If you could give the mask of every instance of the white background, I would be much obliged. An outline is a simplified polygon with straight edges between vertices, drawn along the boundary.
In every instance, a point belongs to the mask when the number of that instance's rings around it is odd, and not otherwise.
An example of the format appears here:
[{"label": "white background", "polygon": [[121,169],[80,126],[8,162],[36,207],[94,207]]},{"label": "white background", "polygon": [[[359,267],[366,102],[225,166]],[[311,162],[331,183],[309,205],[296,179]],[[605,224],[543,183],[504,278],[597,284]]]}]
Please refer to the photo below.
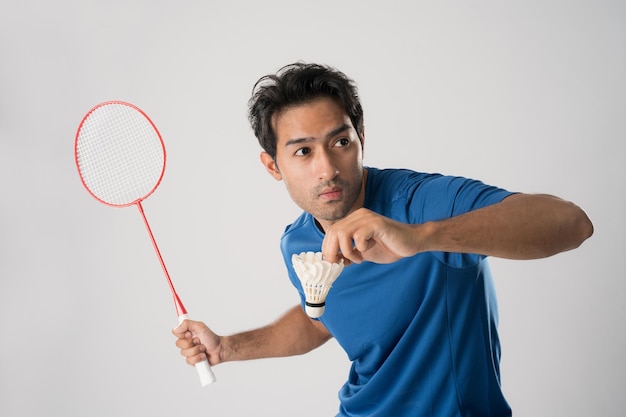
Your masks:
[{"label": "white background", "polygon": [[0,23],[0,416],[59,416],[204,415],[215,416],[333,416],[338,406],[336,392],[347,376],[349,361],[334,341],[306,356],[216,366],[217,384],[200,389],[194,370],[179,356],[170,330],[177,323],[170,293],[136,208],[112,209],[94,201],[81,186],[73,160],[73,138],[81,118],[94,104],[111,99],[127,100],[143,108],[159,127],[168,148],[168,167],[161,187],[143,204],[175,284],[190,314],[226,334],[267,324],[299,300],[286,278],[277,243],[284,227],[299,213],[281,184],[267,175],[258,160],[259,148],[246,120],[247,101],[254,81],[296,59],[334,65],[358,81],[365,111],[366,135],[365,163],[374,167],[401,167],[472,177],[516,191],[552,193],[583,206],[595,224],[595,235],[579,249],[541,261],[493,261],[501,313],[503,388],[517,416],[621,416],[626,406],[624,391],[626,384],[626,238],[626,3],[619,1],[512,1],[439,2],[289,1],[33,1],[1,0]]}]

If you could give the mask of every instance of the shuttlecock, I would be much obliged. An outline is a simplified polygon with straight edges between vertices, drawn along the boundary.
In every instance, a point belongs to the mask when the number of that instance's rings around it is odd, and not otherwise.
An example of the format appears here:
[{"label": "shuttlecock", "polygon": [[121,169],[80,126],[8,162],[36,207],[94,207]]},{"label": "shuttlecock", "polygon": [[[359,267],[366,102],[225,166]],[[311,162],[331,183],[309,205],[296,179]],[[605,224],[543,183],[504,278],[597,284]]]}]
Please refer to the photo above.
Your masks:
[{"label": "shuttlecock", "polygon": [[331,263],[322,259],[322,252],[302,252],[301,254],[292,254],[292,263],[295,271],[302,285],[305,296],[305,312],[312,318],[318,318],[324,313],[325,307],[325,300],[332,285],[344,268],[343,259],[338,263]]}]

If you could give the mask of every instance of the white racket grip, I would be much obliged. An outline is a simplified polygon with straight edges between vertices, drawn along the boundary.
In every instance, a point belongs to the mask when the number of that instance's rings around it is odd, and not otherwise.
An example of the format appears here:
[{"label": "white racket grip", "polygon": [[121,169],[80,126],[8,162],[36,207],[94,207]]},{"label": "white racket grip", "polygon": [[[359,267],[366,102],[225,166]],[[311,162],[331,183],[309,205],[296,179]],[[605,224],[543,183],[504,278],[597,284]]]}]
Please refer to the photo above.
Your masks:
[{"label": "white racket grip", "polygon": [[[210,366],[208,360],[204,359],[206,360],[196,363],[195,365],[200,381],[202,387],[209,385],[217,380]],[[188,318],[188,314],[184,314],[179,316],[179,324],[183,322],[184,320]]]},{"label": "white racket grip", "polygon": [[216,381],[216,378],[209,365],[208,360],[204,360],[204,361],[194,364],[199,376],[200,382],[202,387],[206,386]]}]

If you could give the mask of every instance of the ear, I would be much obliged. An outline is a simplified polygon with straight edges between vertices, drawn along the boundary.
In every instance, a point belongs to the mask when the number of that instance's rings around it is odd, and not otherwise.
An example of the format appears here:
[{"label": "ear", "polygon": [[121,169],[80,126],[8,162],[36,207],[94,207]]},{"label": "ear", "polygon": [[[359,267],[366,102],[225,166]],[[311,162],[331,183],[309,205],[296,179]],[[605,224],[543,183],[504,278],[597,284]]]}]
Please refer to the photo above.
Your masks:
[{"label": "ear", "polygon": [[282,175],[279,170],[277,165],[273,158],[266,152],[261,152],[260,156],[261,162],[265,168],[272,177],[278,181],[282,181]]},{"label": "ear", "polygon": [[362,150],[362,154],[364,157],[364,152],[365,134],[365,130],[363,127],[360,139]]}]

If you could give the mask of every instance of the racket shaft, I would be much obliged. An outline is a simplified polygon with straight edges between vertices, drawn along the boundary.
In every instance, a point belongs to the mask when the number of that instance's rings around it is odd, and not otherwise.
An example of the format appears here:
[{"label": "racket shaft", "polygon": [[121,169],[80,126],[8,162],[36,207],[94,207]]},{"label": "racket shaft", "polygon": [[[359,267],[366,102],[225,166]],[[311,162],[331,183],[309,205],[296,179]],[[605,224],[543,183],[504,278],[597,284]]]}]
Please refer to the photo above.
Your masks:
[{"label": "racket shaft", "polygon": [[186,310],[175,289],[164,261],[146,216],[141,202],[137,202],[136,204],[144,222],[145,226],[154,248],[155,252],[160,263],[167,281],[169,287],[173,296],[177,315],[178,317],[187,313]]},{"label": "racket shaft", "polygon": [[[161,265],[174,299],[177,314],[179,318],[179,323],[180,323],[187,318],[187,312],[178,295],[176,292],[163,259],[151,229],[140,201],[136,203],[140,212],[156,253]],[[201,386],[206,386],[216,381],[216,379],[207,360],[204,361],[200,362],[195,365],[197,371],[200,379]]]}]

